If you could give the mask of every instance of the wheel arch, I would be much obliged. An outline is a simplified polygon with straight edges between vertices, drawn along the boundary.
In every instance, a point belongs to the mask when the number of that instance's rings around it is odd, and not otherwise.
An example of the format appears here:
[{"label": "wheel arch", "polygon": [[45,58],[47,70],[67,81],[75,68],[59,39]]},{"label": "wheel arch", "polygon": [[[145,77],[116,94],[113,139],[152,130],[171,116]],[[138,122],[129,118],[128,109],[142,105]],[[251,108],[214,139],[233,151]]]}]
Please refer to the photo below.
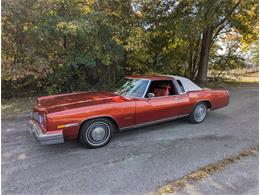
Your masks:
[{"label": "wheel arch", "polygon": [[90,120],[97,119],[107,119],[111,121],[114,125],[116,127],[115,132],[118,132],[119,131],[119,127],[116,121],[112,116],[108,116],[104,115],[105,116],[100,116],[90,117],[85,119],[80,122],[79,130],[78,132],[78,136],[79,138],[80,131],[84,123]]},{"label": "wheel arch", "polygon": [[205,103],[208,109],[212,109],[212,105],[211,101],[206,99],[207,100],[200,100],[195,103],[194,107],[198,104],[203,102],[204,103]]}]

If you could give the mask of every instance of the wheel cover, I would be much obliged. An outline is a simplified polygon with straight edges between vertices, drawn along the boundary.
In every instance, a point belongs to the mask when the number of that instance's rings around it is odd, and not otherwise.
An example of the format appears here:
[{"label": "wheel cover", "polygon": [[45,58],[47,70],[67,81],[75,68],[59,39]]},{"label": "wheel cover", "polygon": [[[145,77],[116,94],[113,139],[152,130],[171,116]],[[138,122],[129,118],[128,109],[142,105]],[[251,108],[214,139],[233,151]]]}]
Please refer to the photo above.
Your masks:
[{"label": "wheel cover", "polygon": [[200,122],[204,120],[206,116],[207,110],[206,106],[203,104],[201,104],[197,106],[195,110],[194,117],[194,119],[198,122]]},{"label": "wheel cover", "polygon": [[96,122],[95,122],[90,125],[87,130],[86,138],[91,144],[96,146],[97,145],[101,145],[103,144],[109,139],[110,135],[110,128],[108,124],[104,122],[100,121]]}]

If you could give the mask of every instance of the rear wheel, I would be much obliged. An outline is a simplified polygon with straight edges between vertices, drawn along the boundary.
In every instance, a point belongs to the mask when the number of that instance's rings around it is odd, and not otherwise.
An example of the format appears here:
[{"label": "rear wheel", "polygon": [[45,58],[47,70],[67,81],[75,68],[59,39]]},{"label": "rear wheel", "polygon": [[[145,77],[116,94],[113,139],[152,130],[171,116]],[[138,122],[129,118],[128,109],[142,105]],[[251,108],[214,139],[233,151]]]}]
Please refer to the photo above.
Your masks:
[{"label": "rear wheel", "polygon": [[196,104],[191,115],[189,117],[190,122],[196,124],[194,123],[199,123],[203,122],[207,115],[207,108],[206,103],[202,102],[201,102],[197,104]]},{"label": "rear wheel", "polygon": [[80,142],[85,146],[89,148],[96,148],[104,146],[109,143],[114,132],[115,128],[114,124],[108,119],[104,118],[101,118],[97,119],[93,119],[85,122],[82,126],[80,130]]}]

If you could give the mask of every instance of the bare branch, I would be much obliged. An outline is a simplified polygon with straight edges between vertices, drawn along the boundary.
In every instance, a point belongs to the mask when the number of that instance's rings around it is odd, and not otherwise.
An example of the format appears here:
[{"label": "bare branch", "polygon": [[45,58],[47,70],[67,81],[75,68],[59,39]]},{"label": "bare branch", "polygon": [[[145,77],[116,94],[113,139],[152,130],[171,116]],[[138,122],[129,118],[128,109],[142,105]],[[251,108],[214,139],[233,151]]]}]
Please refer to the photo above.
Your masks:
[{"label": "bare branch", "polygon": [[225,23],[227,19],[231,17],[231,16],[235,10],[239,5],[242,1],[243,0],[239,0],[234,6],[228,13],[225,18],[224,18],[218,23],[213,26],[215,28],[216,28],[221,25]]},{"label": "bare branch", "polygon": [[226,16],[225,18],[224,18],[218,23],[214,25],[214,28],[217,28],[217,30],[214,34],[211,40],[211,44],[212,43],[216,40],[216,38],[219,34],[226,26],[227,25],[228,25],[230,21],[228,21],[228,20],[234,12],[237,7],[238,7],[242,0],[239,0],[230,11]]}]

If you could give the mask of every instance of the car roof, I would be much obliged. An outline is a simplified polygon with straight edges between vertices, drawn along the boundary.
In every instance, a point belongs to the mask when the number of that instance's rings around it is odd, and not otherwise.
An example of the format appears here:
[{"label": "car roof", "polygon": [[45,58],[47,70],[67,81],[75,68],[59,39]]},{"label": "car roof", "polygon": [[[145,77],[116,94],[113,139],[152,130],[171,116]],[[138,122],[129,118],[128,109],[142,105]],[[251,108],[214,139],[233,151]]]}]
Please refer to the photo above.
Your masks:
[{"label": "car roof", "polygon": [[141,79],[156,80],[172,80],[173,78],[173,77],[165,75],[150,75],[146,76],[140,75],[132,75],[134,76],[129,76],[126,78]]}]

